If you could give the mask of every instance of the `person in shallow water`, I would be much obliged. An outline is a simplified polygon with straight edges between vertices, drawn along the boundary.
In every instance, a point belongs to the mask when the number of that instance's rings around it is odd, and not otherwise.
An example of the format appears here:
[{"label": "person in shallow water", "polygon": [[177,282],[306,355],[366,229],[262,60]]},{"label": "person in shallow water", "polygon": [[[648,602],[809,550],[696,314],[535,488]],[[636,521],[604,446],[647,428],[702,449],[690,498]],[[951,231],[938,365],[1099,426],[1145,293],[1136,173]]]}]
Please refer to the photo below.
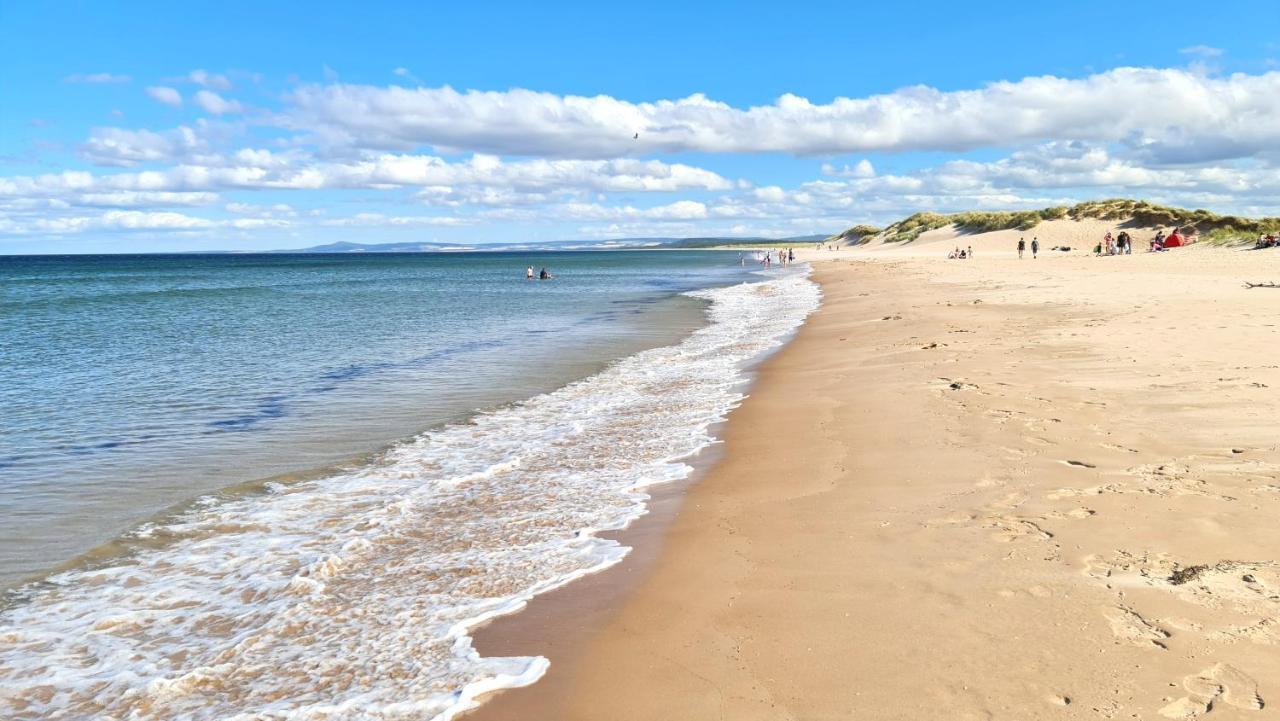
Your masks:
[{"label": "person in shallow water", "polygon": [[531,265],[526,268],[526,280],[530,280],[534,279],[534,271]]},{"label": "person in shallow water", "polygon": [[552,276],[547,269],[544,267],[540,270],[539,277],[540,280],[545,280],[552,279]]}]

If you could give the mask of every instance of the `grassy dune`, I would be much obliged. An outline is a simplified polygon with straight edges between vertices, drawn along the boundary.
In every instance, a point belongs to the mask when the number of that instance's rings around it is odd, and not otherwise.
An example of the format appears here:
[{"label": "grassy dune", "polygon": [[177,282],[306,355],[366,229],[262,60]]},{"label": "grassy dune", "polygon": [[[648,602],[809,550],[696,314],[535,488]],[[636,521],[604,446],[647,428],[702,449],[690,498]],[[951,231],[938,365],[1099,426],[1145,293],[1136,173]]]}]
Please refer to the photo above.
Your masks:
[{"label": "grassy dune", "polygon": [[1280,232],[1280,218],[1271,217],[1257,218],[1217,214],[1203,209],[1191,210],[1157,205],[1144,200],[1122,199],[1083,202],[1071,207],[1059,206],[1027,211],[971,211],[949,214],[941,214],[927,211],[914,214],[882,229],[867,225],[858,225],[830,238],[832,242],[842,241],[849,244],[860,244],[877,240],[888,243],[907,243],[915,240],[924,232],[953,225],[963,232],[978,233],[1012,229],[1030,230],[1042,221],[1068,218],[1076,220],[1092,219],[1111,220],[1140,227],[1177,227],[1185,232],[1193,230],[1205,241],[1224,244],[1250,242],[1261,233]]}]

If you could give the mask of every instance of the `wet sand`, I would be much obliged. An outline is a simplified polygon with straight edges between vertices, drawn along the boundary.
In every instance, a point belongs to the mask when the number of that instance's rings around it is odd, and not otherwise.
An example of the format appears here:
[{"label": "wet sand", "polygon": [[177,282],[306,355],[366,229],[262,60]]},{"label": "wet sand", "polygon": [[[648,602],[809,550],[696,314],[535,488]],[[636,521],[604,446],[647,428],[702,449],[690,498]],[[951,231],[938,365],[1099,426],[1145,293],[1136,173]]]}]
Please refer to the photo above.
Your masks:
[{"label": "wet sand", "polygon": [[541,653],[553,661],[546,678],[530,687],[497,694],[467,719],[1039,719],[1280,718],[1280,361],[1280,291],[1242,288],[1242,280],[1280,280],[1280,255],[1194,247],[1163,254],[1098,259],[1074,254],[1023,260],[986,248],[975,261],[944,261],[926,246],[912,252],[821,254],[815,270],[825,302],[792,342],[762,366],[751,396],[723,428],[723,458],[682,496],[669,492],[658,511],[633,529],[637,553],[618,567],[540,598],[524,613],[497,621],[481,633],[477,645],[485,653]]}]

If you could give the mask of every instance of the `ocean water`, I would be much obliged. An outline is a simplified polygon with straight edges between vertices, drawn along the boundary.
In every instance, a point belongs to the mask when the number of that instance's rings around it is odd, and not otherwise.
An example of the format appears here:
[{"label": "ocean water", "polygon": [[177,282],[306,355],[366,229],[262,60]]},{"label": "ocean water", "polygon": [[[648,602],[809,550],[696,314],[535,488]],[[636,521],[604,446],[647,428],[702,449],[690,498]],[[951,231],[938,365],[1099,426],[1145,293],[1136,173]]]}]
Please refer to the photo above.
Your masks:
[{"label": "ocean water", "polygon": [[[0,259],[0,420],[0,570],[12,587],[0,617],[0,717],[20,719],[448,719],[484,690],[533,682],[546,669],[544,658],[480,658],[471,647],[468,630],[491,616],[516,610],[531,596],[616,562],[627,550],[595,533],[621,527],[644,511],[644,487],[688,476],[687,458],[712,441],[707,430],[741,400],[748,365],[779,345],[818,304],[818,291],[800,268],[762,274],[730,253],[657,251],[543,255],[221,256]],[[550,266],[556,280],[526,282],[521,277],[527,263]]]}]

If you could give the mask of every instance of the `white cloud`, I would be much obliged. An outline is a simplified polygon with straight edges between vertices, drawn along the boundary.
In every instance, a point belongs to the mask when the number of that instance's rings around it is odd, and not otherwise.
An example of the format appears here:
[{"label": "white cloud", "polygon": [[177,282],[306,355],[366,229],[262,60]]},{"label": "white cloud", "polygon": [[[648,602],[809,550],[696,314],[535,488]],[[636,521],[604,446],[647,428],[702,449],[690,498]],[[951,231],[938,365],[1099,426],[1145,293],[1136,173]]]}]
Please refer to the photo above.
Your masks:
[{"label": "white cloud", "polygon": [[157,101],[170,106],[177,107],[182,105],[182,96],[176,89],[166,86],[153,86],[146,88],[147,94],[152,98]]},{"label": "white cloud", "polygon": [[493,92],[335,84],[305,86],[292,93],[278,122],[311,135],[317,143],[335,147],[410,149],[425,146],[444,150],[563,157],[614,157],[648,153],[703,152],[783,152],[802,156],[878,151],[957,151],[1059,139],[1130,143],[1144,148],[1153,159],[1194,150],[1217,158],[1231,157],[1280,144],[1280,73],[1215,77],[1185,69],[1120,68],[1078,79],[1044,76],[991,84],[977,89],[946,91],[915,85],[886,94],[816,103],[788,93],[770,105],[739,108],[699,95],[639,104],[607,96],[564,96],[521,89]]},{"label": "white cloud", "polygon": [[129,191],[110,191],[97,193],[82,193],[75,197],[75,204],[80,206],[127,207],[197,206],[208,205],[217,201],[219,197],[216,193],[206,192]]},{"label": "white cloud", "polygon": [[93,73],[89,74],[74,74],[67,77],[65,81],[71,83],[96,84],[112,84],[127,83],[131,81],[131,77],[127,75],[107,73]]},{"label": "white cloud", "polygon": [[202,109],[211,114],[220,115],[228,113],[237,113],[242,111],[242,106],[238,101],[225,99],[212,91],[206,90],[200,90],[194,95],[194,100]]},{"label": "white cloud", "polygon": [[870,161],[866,159],[862,159],[853,166],[845,165],[838,168],[831,164],[823,164],[821,168],[823,174],[830,176],[840,177],[863,178],[874,177],[876,173],[874,167]]},{"label": "white cloud", "polygon": [[197,69],[190,72],[185,80],[187,80],[203,87],[224,91],[231,89],[232,85],[231,81],[225,75],[210,73],[204,70]]},{"label": "white cloud", "polygon": [[193,230],[213,227],[214,223],[208,220],[174,212],[149,212],[129,210],[113,210],[94,216],[77,216],[35,220],[28,227],[27,232],[46,232],[55,234],[81,232],[88,230]]},{"label": "white cloud", "polygon": [[181,126],[173,130],[158,132],[146,130],[130,130],[119,128],[94,128],[81,150],[86,158],[101,165],[130,166],[145,162],[171,162],[208,149],[207,143],[196,130],[188,126]]},{"label": "white cloud", "polygon": [[[268,151],[245,149],[219,163],[181,165],[163,170],[97,175],[82,171],[66,171],[56,175],[0,177],[0,196],[55,196],[61,193],[118,190],[209,191],[227,189],[252,189],[309,190],[325,188],[363,189],[480,187],[507,188],[523,192],[570,190],[665,192],[688,190],[725,190],[735,185],[713,172],[687,165],[628,159],[589,161],[563,160],[534,160],[507,162],[491,156],[476,156],[466,161],[451,163],[434,156],[384,155],[349,163],[296,162]],[[162,152],[173,140],[150,136],[127,135],[117,141],[116,155],[139,162]]]},{"label": "white cloud", "polygon": [[559,218],[577,220],[611,221],[621,220],[680,221],[704,219],[708,217],[708,208],[703,202],[682,200],[667,204],[645,208],[638,208],[631,206],[610,206],[582,203],[570,203],[550,208],[549,215]]},{"label": "white cloud", "polygon": [[1181,54],[1194,56],[1202,58],[1210,58],[1219,57],[1224,54],[1224,50],[1220,48],[1200,44],[1182,48],[1178,52]]},{"label": "white cloud", "polygon": [[392,216],[380,213],[361,213],[350,216],[320,221],[320,225],[336,227],[359,226],[454,226],[467,224],[469,221],[463,218],[448,216]]},{"label": "white cloud", "polygon": [[403,67],[397,67],[391,72],[396,76],[404,79],[419,85],[423,82],[418,77],[407,68]]},{"label": "white cloud", "polygon": [[[855,221],[889,221],[918,210],[1022,209],[1125,194],[1228,212],[1280,212],[1280,74],[1215,76],[1195,69],[1166,70],[1123,68],[1078,79],[1039,77],[949,92],[921,87],[818,104],[789,94],[760,107],[736,107],[700,96],[646,103],[515,90],[500,92],[350,85],[306,86],[286,97],[284,108],[271,117],[256,113],[226,121],[206,117],[170,130],[94,128],[80,150],[82,158],[100,165],[147,168],[120,172],[79,171],[0,178],[0,233],[253,231],[268,228],[558,225],[580,227],[585,235],[791,235],[836,231]],[[635,156],[667,152],[833,154],[815,179],[794,186],[729,178],[707,168]],[[984,147],[1002,148],[1003,158],[981,161],[957,159],[910,171],[884,172],[861,154],[918,150],[942,152]],[[227,77],[197,71],[169,83],[198,83],[189,99],[212,115],[242,112],[241,104],[220,92],[231,85]],[[325,210],[297,210],[280,202],[254,202],[257,191],[294,191],[290,199],[325,189]],[[146,90],[155,99],[178,108],[185,99],[174,87],[156,86]],[[359,201],[366,212],[343,216],[330,197]],[[179,209],[216,205],[206,217]],[[1187,49],[1190,56],[1213,57],[1208,50]],[[641,194],[664,193],[658,201],[638,199]],[[416,81],[407,67],[392,74]],[[415,149],[425,146],[442,149],[429,155]]]},{"label": "white cloud", "polygon": [[225,209],[229,212],[242,215],[252,215],[262,217],[281,215],[293,217],[298,215],[297,211],[291,206],[287,204],[279,203],[268,206],[237,202],[227,203]]}]

